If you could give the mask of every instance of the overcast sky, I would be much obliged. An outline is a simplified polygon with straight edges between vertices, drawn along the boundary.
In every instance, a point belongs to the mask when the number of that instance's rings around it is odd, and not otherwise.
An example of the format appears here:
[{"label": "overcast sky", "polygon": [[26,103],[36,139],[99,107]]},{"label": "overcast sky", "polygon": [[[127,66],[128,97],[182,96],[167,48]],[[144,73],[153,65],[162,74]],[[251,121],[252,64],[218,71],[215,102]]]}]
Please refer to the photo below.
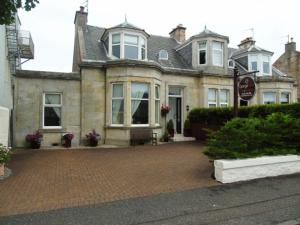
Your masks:
[{"label": "overcast sky", "polygon": [[[284,51],[284,45],[287,41],[287,34],[294,38],[298,45],[300,45],[300,31],[299,27],[300,17],[300,1],[296,0],[225,0],[210,0],[206,1],[196,0],[164,0],[121,0],[107,1],[93,0],[89,0],[88,24],[103,27],[110,27],[118,24],[124,21],[124,15],[127,15],[128,22],[144,29],[150,34],[168,36],[172,28],[179,24],[183,24],[186,28],[187,38],[202,31],[206,25],[208,29],[223,35],[229,36],[230,40],[229,47],[236,47],[242,39],[252,35],[251,28],[254,28],[254,37],[258,46],[274,52],[273,61],[277,59]],[[58,1],[44,0],[40,0],[40,4],[30,12],[19,11],[19,15],[22,25],[21,29],[30,31],[32,35],[35,46],[35,59],[23,64],[23,69],[54,71],[63,71],[70,72],[72,68],[73,47],[74,37],[74,21],[75,11],[78,10],[80,5],[83,5],[85,0],[64,0]]]}]

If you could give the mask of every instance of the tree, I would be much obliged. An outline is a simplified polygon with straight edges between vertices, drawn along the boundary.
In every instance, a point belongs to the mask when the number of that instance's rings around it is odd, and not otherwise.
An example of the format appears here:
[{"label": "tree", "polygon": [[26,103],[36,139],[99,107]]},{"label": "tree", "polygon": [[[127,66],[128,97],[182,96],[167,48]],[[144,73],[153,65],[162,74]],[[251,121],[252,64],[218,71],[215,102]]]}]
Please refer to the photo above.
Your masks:
[{"label": "tree", "polygon": [[15,14],[19,8],[23,8],[27,11],[29,11],[34,8],[35,8],[37,3],[39,3],[39,0],[24,0],[26,1],[18,0],[0,0],[0,6],[1,4],[0,11],[0,25],[4,25],[2,24],[8,25],[15,21]]}]

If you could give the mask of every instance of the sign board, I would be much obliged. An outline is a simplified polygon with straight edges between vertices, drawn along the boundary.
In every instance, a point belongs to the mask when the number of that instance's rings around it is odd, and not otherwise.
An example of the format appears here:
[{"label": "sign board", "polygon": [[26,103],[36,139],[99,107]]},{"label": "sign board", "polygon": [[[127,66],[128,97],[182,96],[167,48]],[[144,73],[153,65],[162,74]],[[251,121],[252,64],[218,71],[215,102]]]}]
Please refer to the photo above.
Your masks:
[{"label": "sign board", "polygon": [[245,77],[239,82],[238,89],[239,94],[240,98],[246,101],[249,101],[255,94],[256,87],[255,86],[255,81],[250,77]]}]

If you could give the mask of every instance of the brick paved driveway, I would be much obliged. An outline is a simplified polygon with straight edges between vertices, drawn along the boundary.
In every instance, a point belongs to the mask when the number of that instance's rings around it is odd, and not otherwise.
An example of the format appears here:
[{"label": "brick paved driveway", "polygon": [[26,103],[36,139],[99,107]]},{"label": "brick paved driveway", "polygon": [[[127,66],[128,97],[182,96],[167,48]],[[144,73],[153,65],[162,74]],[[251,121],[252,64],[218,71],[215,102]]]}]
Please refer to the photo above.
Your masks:
[{"label": "brick paved driveway", "polygon": [[12,176],[0,182],[0,216],[42,211],[61,208],[92,204],[161,193],[178,191],[207,186],[218,185],[215,181],[210,178],[212,166],[201,152],[202,148],[201,144],[193,142],[194,143],[178,143],[155,146],[138,146],[133,148],[105,149],[61,150],[29,150],[16,153],[9,165],[13,172]]}]

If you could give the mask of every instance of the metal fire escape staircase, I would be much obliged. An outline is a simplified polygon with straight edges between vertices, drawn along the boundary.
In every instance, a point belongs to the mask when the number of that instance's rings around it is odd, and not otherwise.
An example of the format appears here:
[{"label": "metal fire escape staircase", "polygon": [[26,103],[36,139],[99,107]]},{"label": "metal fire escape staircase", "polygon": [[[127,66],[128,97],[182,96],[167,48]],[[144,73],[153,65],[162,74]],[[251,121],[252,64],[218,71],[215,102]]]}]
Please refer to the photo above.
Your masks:
[{"label": "metal fire escape staircase", "polygon": [[[26,31],[19,30],[17,25],[15,22],[9,25],[6,25],[6,33],[7,47],[8,53],[7,57],[10,64],[11,74],[15,76],[16,70],[17,69],[21,69],[21,65],[29,60],[34,58],[34,45],[31,36],[30,32]],[[22,59],[26,59],[24,61],[20,60]]]}]

